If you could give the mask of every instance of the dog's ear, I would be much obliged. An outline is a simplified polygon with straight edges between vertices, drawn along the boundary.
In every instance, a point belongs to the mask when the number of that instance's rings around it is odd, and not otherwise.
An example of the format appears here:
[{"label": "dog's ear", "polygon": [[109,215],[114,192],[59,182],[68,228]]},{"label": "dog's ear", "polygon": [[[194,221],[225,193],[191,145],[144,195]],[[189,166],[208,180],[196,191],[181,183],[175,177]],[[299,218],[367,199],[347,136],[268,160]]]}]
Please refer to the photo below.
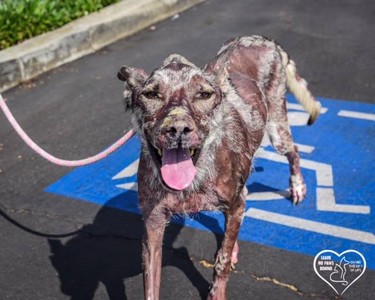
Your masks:
[{"label": "dog's ear", "polygon": [[132,108],[134,95],[137,91],[143,84],[148,77],[148,74],[142,69],[134,68],[126,66],[123,66],[119,71],[117,75],[118,79],[125,82],[124,87],[124,94],[123,92],[125,104],[126,109]]}]

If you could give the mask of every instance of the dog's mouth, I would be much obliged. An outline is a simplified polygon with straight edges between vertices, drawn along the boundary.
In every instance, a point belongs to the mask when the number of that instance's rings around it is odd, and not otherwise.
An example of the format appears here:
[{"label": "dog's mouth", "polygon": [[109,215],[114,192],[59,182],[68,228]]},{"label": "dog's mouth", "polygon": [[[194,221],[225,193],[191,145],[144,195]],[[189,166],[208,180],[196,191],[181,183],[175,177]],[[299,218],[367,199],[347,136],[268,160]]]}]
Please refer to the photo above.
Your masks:
[{"label": "dog's mouth", "polygon": [[191,148],[184,148],[180,147],[171,149],[166,148],[158,149],[150,145],[153,151],[153,156],[157,163],[160,167],[161,176],[164,184],[165,184],[170,188],[176,190],[183,190],[190,186],[193,181],[195,177],[196,171],[195,165],[198,159],[199,155],[199,149]]}]

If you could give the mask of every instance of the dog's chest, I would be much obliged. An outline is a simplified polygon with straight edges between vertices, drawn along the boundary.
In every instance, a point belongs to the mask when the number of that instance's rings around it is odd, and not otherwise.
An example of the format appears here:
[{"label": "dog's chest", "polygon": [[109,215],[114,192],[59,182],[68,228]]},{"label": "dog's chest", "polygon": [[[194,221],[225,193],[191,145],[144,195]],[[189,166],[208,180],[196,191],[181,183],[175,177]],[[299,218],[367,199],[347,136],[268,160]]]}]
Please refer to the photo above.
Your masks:
[{"label": "dog's chest", "polygon": [[187,195],[183,196],[179,196],[172,194],[167,195],[163,200],[161,204],[165,207],[172,213],[184,213],[188,214],[192,213],[196,213],[200,211],[208,211],[219,210],[223,208],[223,204],[219,200],[217,196],[211,191],[207,191],[203,193],[194,193]]}]

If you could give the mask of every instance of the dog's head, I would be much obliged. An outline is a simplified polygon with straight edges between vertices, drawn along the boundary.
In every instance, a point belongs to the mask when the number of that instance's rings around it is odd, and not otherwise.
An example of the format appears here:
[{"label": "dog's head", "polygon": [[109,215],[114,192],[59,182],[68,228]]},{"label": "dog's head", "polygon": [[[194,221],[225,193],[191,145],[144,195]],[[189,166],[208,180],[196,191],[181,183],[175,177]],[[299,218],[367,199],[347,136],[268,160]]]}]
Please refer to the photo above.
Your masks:
[{"label": "dog's head", "polygon": [[146,147],[146,151],[163,182],[166,186],[175,190],[182,190],[188,187],[194,180],[197,166],[204,143],[209,134],[211,119],[215,109],[221,101],[221,93],[212,75],[207,74],[190,62],[181,56],[175,54],[168,57],[160,68],[156,69],[149,76],[144,70],[123,66],[118,74],[118,78],[126,83],[124,95],[126,107],[133,110],[133,123],[144,141]]}]

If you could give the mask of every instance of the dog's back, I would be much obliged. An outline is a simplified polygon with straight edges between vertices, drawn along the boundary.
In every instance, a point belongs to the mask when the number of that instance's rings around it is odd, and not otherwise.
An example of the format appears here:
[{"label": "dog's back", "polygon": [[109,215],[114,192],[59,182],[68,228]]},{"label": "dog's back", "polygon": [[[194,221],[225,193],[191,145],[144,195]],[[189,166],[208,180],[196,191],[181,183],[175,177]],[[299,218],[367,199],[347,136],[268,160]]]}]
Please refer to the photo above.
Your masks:
[{"label": "dog's back", "polygon": [[[248,37],[241,37],[230,40],[224,44],[213,61],[207,65],[206,70],[222,77],[227,90],[235,89],[238,94],[247,104],[256,105],[257,109],[262,115],[273,109],[274,103],[285,101],[286,85],[301,103],[311,116],[308,122],[309,126],[316,120],[319,115],[321,106],[308,89],[306,81],[297,73],[296,67],[294,62],[284,50],[276,42],[261,36],[252,36]],[[234,97],[227,97],[230,102]],[[260,104],[258,99],[262,99]]]}]

